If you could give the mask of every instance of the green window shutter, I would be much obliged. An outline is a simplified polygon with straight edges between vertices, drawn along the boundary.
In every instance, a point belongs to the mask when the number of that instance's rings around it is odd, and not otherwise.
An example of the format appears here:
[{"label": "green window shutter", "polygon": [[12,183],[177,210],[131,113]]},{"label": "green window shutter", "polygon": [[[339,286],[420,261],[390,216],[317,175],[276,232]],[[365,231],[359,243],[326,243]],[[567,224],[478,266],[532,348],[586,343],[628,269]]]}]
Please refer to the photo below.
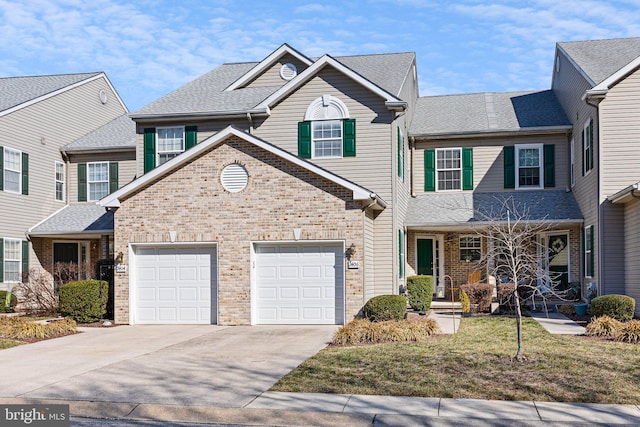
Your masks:
[{"label": "green window shutter", "polygon": [[503,148],[504,168],[504,188],[506,189],[515,188],[515,147],[511,146],[506,146]]},{"label": "green window shutter", "polygon": [[197,126],[186,126],[185,129],[185,149],[188,149],[193,147],[198,144],[197,143]]},{"label": "green window shutter", "polygon": [[402,147],[401,136],[400,128],[398,125],[397,130],[397,173],[398,177],[402,177],[402,172],[401,153],[401,145]]},{"label": "green window shutter", "polygon": [[78,202],[87,202],[87,167],[86,163],[78,163]]},{"label": "green window shutter", "polygon": [[0,238],[0,282],[3,282],[4,280],[4,239]]},{"label": "green window shutter", "polygon": [[590,273],[593,278],[595,275],[594,253],[595,252],[594,241],[594,228],[592,225],[590,228],[589,238],[590,240],[590,247],[591,249],[589,263],[590,261]]},{"label": "green window shutter", "polygon": [[298,156],[301,158],[311,158],[311,122],[306,121],[298,122]]},{"label": "green window shutter", "polygon": [[462,148],[462,166],[463,182],[462,184],[463,190],[473,190],[474,183],[473,182],[473,148]]},{"label": "green window shutter", "polygon": [[22,153],[22,194],[24,195],[28,195],[29,193],[29,157],[27,153]]},{"label": "green window shutter", "polygon": [[118,162],[110,162],[109,165],[109,193],[111,193],[115,192],[118,188]]},{"label": "green window shutter", "polygon": [[154,169],[156,165],[156,161],[155,132],[155,128],[145,128],[144,131],[144,174]]},{"label": "green window shutter", "polygon": [[343,121],[343,157],[352,157],[356,156],[356,130],[355,119],[347,119]]},{"label": "green window shutter", "polygon": [[593,167],[594,163],[594,140],[593,136],[594,132],[593,127],[593,121],[591,118],[589,125],[589,139],[588,144],[589,142],[589,157],[588,161],[589,169],[590,171]]},{"label": "green window shutter", "polygon": [[582,277],[586,277],[586,263],[585,265],[586,257],[586,240],[585,235],[586,229],[584,226],[581,233],[581,250],[582,248],[581,255],[581,269]]},{"label": "green window shutter", "polygon": [[23,274],[29,271],[29,242],[25,240],[22,240],[22,270],[21,270]]},{"label": "green window shutter", "polygon": [[[0,191],[3,191],[4,177],[4,147],[0,146]],[[2,280],[2,276],[0,274],[0,281]]]},{"label": "green window shutter", "polygon": [[584,159],[585,147],[585,131],[583,127],[582,132],[582,158],[583,156],[582,163],[582,176],[585,176],[586,172],[586,159]]},{"label": "green window shutter", "polygon": [[435,191],[436,187],[435,160],[435,149],[429,149],[424,151],[424,190],[428,192]]},{"label": "green window shutter", "polygon": [[543,148],[544,154],[544,187],[555,187],[555,144],[545,144]]},{"label": "green window shutter", "polygon": [[403,232],[402,230],[398,230],[398,251],[399,271],[398,269],[399,274],[399,278],[403,278],[404,276],[404,237]]}]

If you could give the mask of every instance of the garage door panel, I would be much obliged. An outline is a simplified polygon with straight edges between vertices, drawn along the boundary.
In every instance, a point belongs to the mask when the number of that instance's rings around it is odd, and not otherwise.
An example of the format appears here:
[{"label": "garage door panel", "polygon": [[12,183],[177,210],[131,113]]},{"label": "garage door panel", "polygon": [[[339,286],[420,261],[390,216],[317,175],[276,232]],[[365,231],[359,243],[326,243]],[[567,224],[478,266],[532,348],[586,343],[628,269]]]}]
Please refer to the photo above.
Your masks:
[{"label": "garage door panel", "polygon": [[279,287],[279,295],[280,299],[285,300],[298,300],[300,296],[299,295],[299,288],[297,287]]},{"label": "garage door panel", "polygon": [[135,323],[168,323],[209,324],[217,319],[217,304],[212,299],[217,297],[217,288],[216,249],[212,247],[184,247],[168,246],[150,247],[135,247],[136,276],[135,274],[136,310]]},{"label": "garage door panel", "polygon": [[306,300],[311,299],[318,299],[322,298],[323,291],[323,287],[316,287],[306,286],[302,288],[302,298]]},{"label": "garage door panel", "polygon": [[262,288],[258,289],[257,293],[258,298],[264,300],[275,300],[277,299],[278,291],[275,287],[264,287],[266,288]]},{"label": "garage door panel", "polygon": [[[304,279],[317,279],[322,277],[322,273],[323,267],[319,265],[314,265],[316,266],[303,266],[302,269],[302,273],[301,277]],[[331,280],[333,280],[333,277],[331,277]]]}]

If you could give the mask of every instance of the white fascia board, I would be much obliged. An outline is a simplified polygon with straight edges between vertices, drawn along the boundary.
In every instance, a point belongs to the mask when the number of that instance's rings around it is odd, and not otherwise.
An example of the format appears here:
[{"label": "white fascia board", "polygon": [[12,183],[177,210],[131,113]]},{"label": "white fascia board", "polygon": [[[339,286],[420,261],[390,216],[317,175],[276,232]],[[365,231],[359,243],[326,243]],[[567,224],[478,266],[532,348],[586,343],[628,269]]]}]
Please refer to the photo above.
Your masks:
[{"label": "white fascia board", "polygon": [[231,91],[243,86],[252,80],[265,70],[270,67],[279,59],[287,53],[295,57],[308,66],[314,62],[302,54],[285,43],[273,52],[245,74],[225,89],[225,91]]},{"label": "white fascia board", "polygon": [[634,192],[640,189],[640,182],[639,182],[626,187],[620,191],[612,195],[607,198],[610,202],[614,204],[621,203],[625,203],[632,198]]},{"label": "white fascia board", "polygon": [[323,68],[324,66],[329,65],[384,99],[390,105],[396,106],[405,102],[365,78],[328,55],[325,54],[308,68],[268,97],[255,108],[270,108],[279,101],[294,90],[301,86]]},{"label": "white fascia board", "polygon": [[[30,100],[0,112],[0,117],[10,114],[21,109],[32,105],[70,90],[103,77],[106,79],[106,75],[102,72],[101,72],[96,75],[59,89],[36,98]],[[126,105],[124,108],[126,109]]]},{"label": "white fascia board", "polygon": [[605,92],[629,74],[633,72],[636,68],[640,67],[640,56],[639,56],[603,81],[591,89],[587,91],[587,95],[591,92],[596,93],[603,91]]},{"label": "white fascia board", "polygon": [[376,200],[385,205],[387,204],[370,191],[315,165],[252,135],[246,133],[231,126],[228,127],[210,137],[204,141],[180,155],[163,164],[97,202],[102,207],[120,207],[120,199],[188,162],[193,158],[197,157],[200,153],[222,142],[230,136],[235,136],[242,139],[297,165],[352,191],[354,200]]}]

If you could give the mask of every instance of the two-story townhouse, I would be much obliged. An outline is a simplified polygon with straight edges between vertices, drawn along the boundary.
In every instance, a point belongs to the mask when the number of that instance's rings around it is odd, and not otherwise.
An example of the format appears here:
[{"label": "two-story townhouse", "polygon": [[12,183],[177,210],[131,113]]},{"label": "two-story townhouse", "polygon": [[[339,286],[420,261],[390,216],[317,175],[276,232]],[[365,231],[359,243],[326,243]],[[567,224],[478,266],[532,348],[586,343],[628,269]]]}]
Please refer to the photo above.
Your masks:
[{"label": "two-story townhouse", "polygon": [[23,280],[23,274],[33,267],[51,273],[56,252],[66,260],[96,259],[100,256],[96,246],[76,244],[72,250],[71,246],[57,245],[77,236],[59,236],[59,240],[45,240],[34,237],[27,232],[57,211],[66,210],[69,204],[76,201],[71,197],[72,156],[64,151],[64,147],[127,113],[127,108],[103,72],[77,74],[0,78],[0,129],[0,204],[2,212],[0,216],[0,289],[11,289]]},{"label": "two-story townhouse", "polygon": [[492,241],[483,237],[482,229],[489,223],[504,219],[505,208],[515,208],[523,217],[517,219],[536,222],[547,221],[551,227],[539,236],[541,246],[549,249],[540,253],[540,266],[563,287],[580,276],[580,231],[582,216],[569,187],[569,174],[564,166],[568,164],[570,124],[551,90],[522,92],[486,93],[423,97],[419,98],[410,129],[412,168],[412,196],[405,224],[408,232],[407,259],[409,274],[433,274],[437,283],[436,294],[449,296],[448,288],[466,283],[469,273],[481,270],[483,278],[496,274],[489,268],[495,261],[486,258],[496,254]]},{"label": "two-story townhouse", "polygon": [[119,267],[115,279],[116,323],[207,323],[230,324],[283,323],[344,323],[353,318],[372,295],[397,292],[404,276],[404,224],[409,201],[408,125],[418,95],[414,53],[310,58],[285,44],[260,62],[225,64],[132,114],[138,133],[138,179],[99,202],[115,212],[115,252]]},{"label": "two-story townhouse", "polygon": [[584,216],[583,239],[584,243],[582,276],[585,283],[594,284],[598,294],[627,294],[639,299],[640,291],[634,257],[638,252],[637,219],[633,185],[640,180],[638,165],[640,158],[640,105],[640,38],[601,40],[557,43],[552,88],[573,126],[574,131],[570,144],[570,185]]}]

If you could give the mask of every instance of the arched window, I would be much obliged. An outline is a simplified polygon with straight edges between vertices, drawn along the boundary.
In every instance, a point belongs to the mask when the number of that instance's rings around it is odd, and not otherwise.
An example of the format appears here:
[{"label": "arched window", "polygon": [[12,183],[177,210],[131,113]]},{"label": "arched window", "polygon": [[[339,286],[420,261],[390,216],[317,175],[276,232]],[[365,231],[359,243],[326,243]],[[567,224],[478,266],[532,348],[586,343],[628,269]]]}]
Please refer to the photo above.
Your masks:
[{"label": "arched window", "polygon": [[345,104],[337,98],[330,95],[323,95],[312,102],[305,112],[304,121],[299,123],[299,133],[298,142],[299,156],[303,158],[337,158],[345,156],[355,156],[355,119],[349,119],[349,113]]}]

